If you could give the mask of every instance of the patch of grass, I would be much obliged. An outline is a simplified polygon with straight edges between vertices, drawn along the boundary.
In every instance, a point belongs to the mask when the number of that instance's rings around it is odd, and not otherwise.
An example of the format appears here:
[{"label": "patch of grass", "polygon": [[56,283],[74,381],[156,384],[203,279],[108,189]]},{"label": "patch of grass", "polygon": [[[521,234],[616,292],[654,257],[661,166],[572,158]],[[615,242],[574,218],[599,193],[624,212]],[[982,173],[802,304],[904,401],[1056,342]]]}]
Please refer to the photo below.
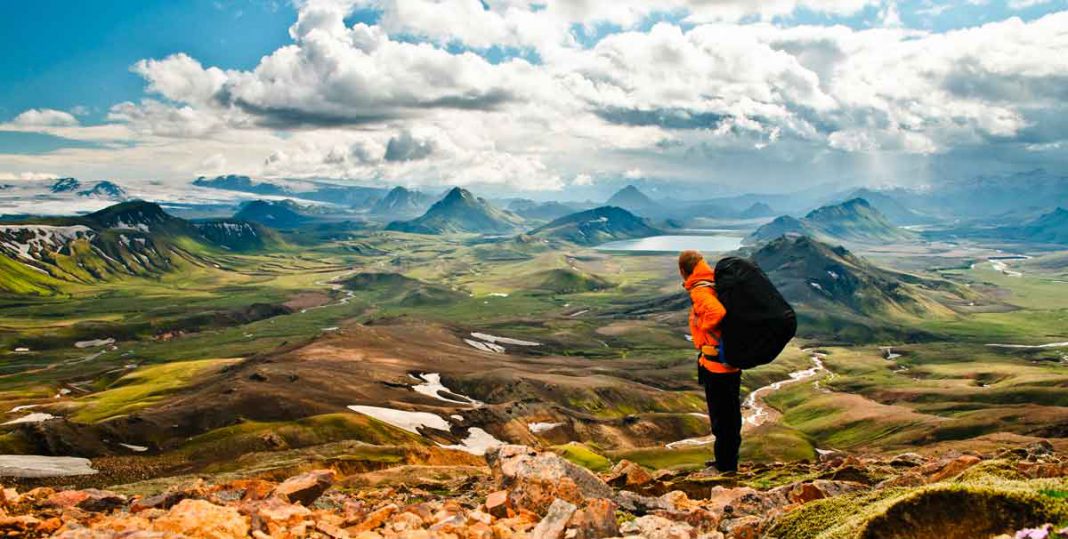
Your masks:
[{"label": "patch of grass", "polygon": [[704,468],[704,463],[712,457],[712,445],[703,445],[701,446],[687,446],[679,448],[655,447],[642,448],[613,451],[606,453],[614,460],[626,459],[652,469],[663,469],[694,470]]},{"label": "patch of grass", "polygon": [[205,359],[195,361],[177,362],[143,367],[121,377],[107,389],[76,401],[77,411],[70,416],[72,420],[85,423],[92,423],[127,414],[152,405],[162,400],[168,395],[185,387],[195,379],[203,377],[207,372],[241,361],[238,359]]},{"label": "patch of grass", "polygon": [[613,462],[587,445],[575,442],[552,447],[552,450],[573,463],[584,467],[595,472],[603,472],[611,469]]}]

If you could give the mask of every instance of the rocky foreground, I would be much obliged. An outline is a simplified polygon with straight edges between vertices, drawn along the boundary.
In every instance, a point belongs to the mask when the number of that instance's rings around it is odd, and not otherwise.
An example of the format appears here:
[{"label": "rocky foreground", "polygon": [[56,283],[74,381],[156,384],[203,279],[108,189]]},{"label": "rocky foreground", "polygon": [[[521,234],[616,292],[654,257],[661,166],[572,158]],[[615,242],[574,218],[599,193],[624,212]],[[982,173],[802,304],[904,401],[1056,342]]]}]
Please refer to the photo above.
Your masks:
[{"label": "rocky foreground", "polygon": [[828,453],[817,463],[755,465],[729,475],[700,472],[651,471],[623,460],[609,473],[597,475],[550,452],[539,452],[524,446],[499,446],[486,457],[488,468],[462,467],[446,471],[430,466],[403,466],[377,473],[373,482],[364,473],[344,476],[331,469],[309,470],[279,482],[250,478],[212,484],[201,480],[177,484],[156,493],[126,485],[109,490],[3,489],[0,498],[0,537],[125,538],[201,537],[212,538],[427,538],[488,539],[527,537],[540,539],[622,537],[678,538],[829,537],[921,537],[966,538],[998,536],[1036,538],[1068,536],[1068,461],[1043,442],[990,455],[968,452],[937,458],[908,453],[889,458],[866,458]]}]

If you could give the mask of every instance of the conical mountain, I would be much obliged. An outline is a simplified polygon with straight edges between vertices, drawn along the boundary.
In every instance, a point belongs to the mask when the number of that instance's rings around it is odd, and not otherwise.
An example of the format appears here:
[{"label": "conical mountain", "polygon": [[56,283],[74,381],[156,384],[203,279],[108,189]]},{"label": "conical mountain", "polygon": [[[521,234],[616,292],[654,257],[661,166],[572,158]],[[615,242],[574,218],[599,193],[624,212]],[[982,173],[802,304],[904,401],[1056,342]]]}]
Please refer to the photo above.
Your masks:
[{"label": "conical mountain", "polygon": [[622,208],[609,206],[605,206],[564,216],[534,230],[530,234],[537,237],[570,242],[581,245],[595,245],[611,241],[651,236],[661,233],[647,221]]},{"label": "conical mountain", "polygon": [[170,225],[180,220],[166,213],[158,204],[141,200],[133,200],[113,205],[88,215],[84,218],[94,224],[96,228],[119,229],[132,229],[147,232],[151,231],[154,227]]},{"label": "conical mountain", "polygon": [[662,212],[665,209],[659,204],[633,185],[628,185],[616,193],[606,201],[605,206],[613,206],[625,209],[636,214],[647,217],[652,217]]},{"label": "conical mountain", "polygon": [[417,216],[426,211],[429,201],[427,196],[420,192],[397,186],[390,190],[387,194],[372,205],[370,212],[375,215],[397,219],[411,218]]},{"label": "conical mountain", "polygon": [[392,222],[387,226],[387,230],[426,234],[463,233],[494,234],[508,234],[516,231],[521,220],[511,213],[500,210],[487,201],[462,188],[456,187],[451,190],[440,200],[434,204],[421,216],[413,220]]},{"label": "conical mountain", "polygon": [[913,275],[894,272],[877,267],[843,247],[834,247],[803,235],[778,238],[763,245],[751,257],[768,275],[790,303],[806,306],[803,310],[815,318],[837,317],[849,312],[860,316],[877,318],[887,315],[906,315],[949,314],[949,310],[932,300],[931,290],[940,289],[948,293],[959,291],[948,282],[926,279]]}]

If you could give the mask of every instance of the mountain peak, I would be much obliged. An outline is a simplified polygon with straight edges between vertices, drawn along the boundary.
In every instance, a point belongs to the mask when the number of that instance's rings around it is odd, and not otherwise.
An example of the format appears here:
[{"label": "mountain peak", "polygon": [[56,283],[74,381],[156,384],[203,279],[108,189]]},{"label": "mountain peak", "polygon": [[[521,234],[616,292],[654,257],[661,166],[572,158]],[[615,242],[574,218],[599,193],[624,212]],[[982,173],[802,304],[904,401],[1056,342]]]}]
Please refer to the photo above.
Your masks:
[{"label": "mountain peak", "polygon": [[467,190],[459,187],[454,187],[440,200],[432,205],[421,217],[408,221],[396,221],[387,225],[387,230],[429,234],[454,233],[469,233],[498,234],[514,232],[519,221],[515,215],[501,210]]},{"label": "mountain peak", "polygon": [[162,224],[177,219],[166,213],[158,204],[138,199],[118,203],[93,213],[86,216],[87,219],[104,228],[136,229],[143,231],[148,231],[152,225]]},{"label": "mountain peak", "polygon": [[55,193],[71,192],[81,188],[82,184],[80,181],[72,177],[65,178],[59,178],[51,185],[50,190]]}]

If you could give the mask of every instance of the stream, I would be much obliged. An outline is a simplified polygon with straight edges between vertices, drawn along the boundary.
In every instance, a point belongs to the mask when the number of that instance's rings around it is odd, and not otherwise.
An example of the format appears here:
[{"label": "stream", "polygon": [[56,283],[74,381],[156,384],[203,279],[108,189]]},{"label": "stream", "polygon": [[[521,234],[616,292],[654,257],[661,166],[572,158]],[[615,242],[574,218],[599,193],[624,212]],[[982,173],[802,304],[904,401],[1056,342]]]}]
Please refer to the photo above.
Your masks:
[{"label": "stream", "polygon": [[[771,394],[788,385],[814,378],[819,374],[826,371],[823,361],[825,354],[811,350],[804,350],[809,353],[813,363],[812,367],[790,373],[788,378],[751,391],[742,404],[742,414],[743,432],[753,429],[770,421],[777,420],[781,414],[766,404],[766,398]],[[685,439],[669,443],[665,447],[672,449],[689,446],[710,444],[714,441],[714,437],[710,435],[702,437]]]}]

